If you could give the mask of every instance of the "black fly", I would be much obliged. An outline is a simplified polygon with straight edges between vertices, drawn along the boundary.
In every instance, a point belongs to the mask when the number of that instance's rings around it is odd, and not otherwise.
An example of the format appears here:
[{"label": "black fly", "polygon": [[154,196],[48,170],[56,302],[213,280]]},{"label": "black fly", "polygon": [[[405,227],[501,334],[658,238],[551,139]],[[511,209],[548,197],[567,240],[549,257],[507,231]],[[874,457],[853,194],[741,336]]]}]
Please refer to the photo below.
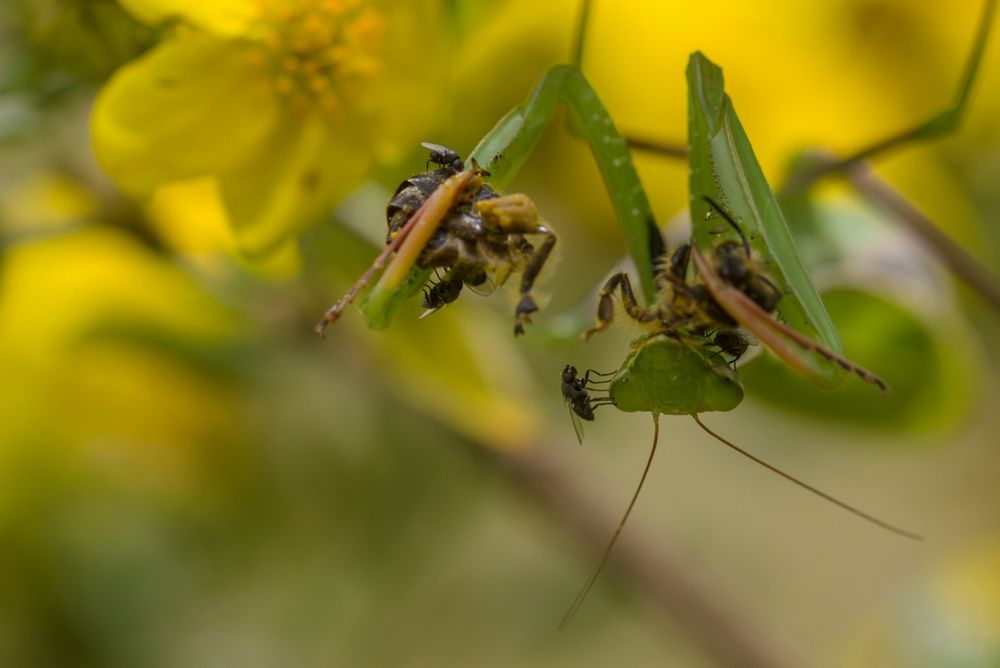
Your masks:
[{"label": "black fly", "polygon": [[595,383],[600,383],[604,381],[591,381],[590,375],[608,378],[612,376],[617,372],[602,373],[592,370],[586,371],[582,378],[578,376],[577,369],[571,365],[567,365],[561,373],[562,385],[562,394],[570,410],[571,417],[578,440],[582,445],[583,439],[583,429],[581,420],[593,421],[595,417],[594,412],[596,408],[613,403],[608,396],[592,397],[589,392]]}]

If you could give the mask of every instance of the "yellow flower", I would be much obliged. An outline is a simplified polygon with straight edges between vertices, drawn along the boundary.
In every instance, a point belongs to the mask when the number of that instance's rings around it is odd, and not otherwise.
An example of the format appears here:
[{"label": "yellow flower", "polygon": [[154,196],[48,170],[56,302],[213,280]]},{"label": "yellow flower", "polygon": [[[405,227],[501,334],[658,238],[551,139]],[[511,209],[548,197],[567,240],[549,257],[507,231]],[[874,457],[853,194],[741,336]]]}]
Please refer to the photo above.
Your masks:
[{"label": "yellow flower", "polygon": [[149,24],[173,19],[175,27],[165,40],[139,60],[120,69],[98,96],[92,116],[92,137],[99,162],[126,193],[147,200],[163,185],[207,177],[214,178],[241,250],[253,254],[269,251],[324,213],[331,204],[354,188],[377,162],[389,160],[424,138],[440,113],[441,83],[446,79],[442,56],[448,51],[439,0],[225,0],[194,2],[188,0],[121,0],[124,7]]},{"label": "yellow flower", "polygon": [[13,491],[23,487],[33,464],[72,467],[102,462],[111,470],[170,494],[186,484],[204,456],[200,449],[232,432],[239,422],[233,393],[225,378],[187,361],[180,352],[185,344],[193,349],[232,346],[241,332],[241,322],[170,259],[155,254],[124,232],[98,225],[88,225],[76,230],[14,245],[6,249],[0,303],[0,404],[5,408],[0,430],[0,516]]}]

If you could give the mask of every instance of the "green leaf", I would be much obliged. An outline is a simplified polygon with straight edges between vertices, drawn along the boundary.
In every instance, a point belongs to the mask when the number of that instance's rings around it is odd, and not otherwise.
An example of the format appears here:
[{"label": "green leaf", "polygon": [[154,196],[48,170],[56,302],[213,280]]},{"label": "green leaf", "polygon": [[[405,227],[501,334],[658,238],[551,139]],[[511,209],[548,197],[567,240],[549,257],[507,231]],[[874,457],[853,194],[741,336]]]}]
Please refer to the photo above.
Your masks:
[{"label": "green leaf", "polygon": [[[729,97],[724,91],[724,80],[721,69],[699,52],[695,52],[690,59],[687,71],[689,94],[690,203],[694,244],[707,251],[725,237],[737,239],[735,231],[729,230],[720,235],[718,218],[707,219],[710,208],[702,197],[707,196],[717,201],[735,218],[749,238],[752,246],[768,263],[768,273],[785,295],[778,306],[777,313],[789,326],[818,341],[837,354],[843,353],[841,343],[831,320],[800,258],[779,206],[765,178]],[[809,353],[815,381],[827,387],[839,386],[845,376],[844,370],[817,354]]]},{"label": "green leaf", "polygon": [[369,327],[374,330],[381,331],[387,329],[399,308],[418,292],[431,276],[433,270],[414,266],[409,272],[404,280],[392,291],[381,293],[378,298],[371,298],[371,294],[365,297],[360,306],[361,311]]},{"label": "green leaf", "polygon": [[604,182],[625,238],[628,251],[636,266],[642,293],[647,303],[653,303],[656,293],[654,262],[661,256],[662,245],[649,202],[633,164],[624,138],[619,132],[603,104],[579,68],[571,65],[558,65],[546,72],[528,100],[508,113],[480,142],[470,156],[491,173],[490,182],[500,189],[507,185],[527,159],[551,120],[559,102],[567,105],[573,117],[574,126],[589,145]]}]

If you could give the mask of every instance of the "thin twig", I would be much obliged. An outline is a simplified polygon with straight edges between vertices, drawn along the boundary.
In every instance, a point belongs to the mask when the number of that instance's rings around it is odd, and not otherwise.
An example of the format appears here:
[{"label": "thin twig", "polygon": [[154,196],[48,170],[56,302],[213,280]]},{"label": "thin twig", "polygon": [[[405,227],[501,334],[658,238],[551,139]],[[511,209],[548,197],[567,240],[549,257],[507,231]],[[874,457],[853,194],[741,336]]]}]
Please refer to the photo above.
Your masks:
[{"label": "thin twig", "polygon": [[949,107],[920,123],[862,148],[843,158],[818,164],[793,176],[784,189],[790,193],[803,192],[818,180],[832,174],[844,172],[860,163],[916,140],[930,140],[949,134],[958,128],[964,118],[970,101],[973,88],[982,60],[997,6],[997,0],[986,0],[969,56],[953,102]]},{"label": "thin twig", "polygon": [[689,153],[688,145],[681,143],[668,143],[656,140],[640,138],[633,136],[626,136],[626,142],[630,149],[638,151],[652,153],[670,158],[679,159],[686,159]]},{"label": "thin twig", "polygon": [[857,190],[874,202],[892,212],[905,227],[925,244],[930,253],[943,263],[951,272],[976,292],[996,311],[1000,313],[1000,280],[972,255],[943,232],[864,163],[857,163],[844,173]]}]

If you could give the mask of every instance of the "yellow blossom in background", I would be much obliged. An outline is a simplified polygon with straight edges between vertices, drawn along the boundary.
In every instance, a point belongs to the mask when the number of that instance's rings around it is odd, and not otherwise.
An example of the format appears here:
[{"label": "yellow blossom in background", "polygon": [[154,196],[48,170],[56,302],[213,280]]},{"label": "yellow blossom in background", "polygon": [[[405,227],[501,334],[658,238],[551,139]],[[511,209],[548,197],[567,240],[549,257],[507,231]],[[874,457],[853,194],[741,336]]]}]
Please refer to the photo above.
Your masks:
[{"label": "yellow blossom in background", "polygon": [[447,50],[442,10],[435,0],[365,2],[358,0],[235,0],[197,3],[178,0],[124,0],[123,5],[139,19],[151,23],[173,20],[178,24],[155,49],[118,71],[97,97],[92,116],[92,138],[98,161],[127,194],[146,201],[162,186],[208,177],[214,179],[239,248],[248,255],[269,252],[324,214],[331,204],[357,186],[377,163],[389,161],[427,136],[439,106],[445,74],[442,57]]},{"label": "yellow blossom in background", "polygon": [[[423,666],[742,665],[738,657],[715,657],[734,638],[747,638],[781,665],[940,666],[970,656],[1000,666],[1000,559],[996,395],[989,315],[916,282],[894,307],[920,299],[930,337],[894,326],[882,303],[834,319],[846,342],[867,351],[895,347],[871,366],[880,373],[924,351],[892,396],[930,397],[902,419],[872,403],[872,425],[812,419],[793,390],[782,395],[781,411],[757,400],[709,419],[728,438],[842,499],[928,536],[923,546],[892,539],[715,448],[689,419],[662,421],[660,453],[615,555],[622,577],[602,577],[567,632],[552,633],[635,488],[652,437],[648,417],[602,408],[579,447],[558,384],[565,363],[605,371],[619,366],[637,329],[628,322],[587,344],[566,338],[576,321],[593,322],[597,290],[622,254],[620,232],[589,150],[560,112],[509,190],[529,194],[560,241],[538,284],[547,302],[526,337],[510,336],[516,284],[486,296],[470,294],[423,320],[419,295],[402,306],[388,332],[372,332],[353,309],[320,342],[311,327],[383,248],[386,203],[402,178],[425,168],[424,140],[468,152],[511,107],[524,101],[548,66],[568,59],[581,0],[117,0],[8,0],[0,3],[0,35],[18,37],[0,45],[0,145],[0,666],[159,665]],[[953,92],[982,1],[945,10],[892,0],[700,4],[594,1],[583,70],[624,133],[683,144],[687,132],[684,66],[696,48],[724,67],[728,88],[769,179],[776,185],[798,147],[820,145],[841,153],[931,114]],[[974,225],[997,209],[1000,50],[993,35],[968,121],[955,136],[878,161],[878,167],[952,233],[966,225],[988,242],[966,246],[984,254],[1000,248],[994,227]],[[882,235],[861,232],[884,215],[833,190],[817,209],[832,226],[830,254],[851,259],[844,278],[907,254],[880,254]],[[687,162],[635,154],[658,223],[677,220],[687,201]],[[659,613],[655,587],[629,588],[628,541],[656,576],[677,572],[698,598],[669,600],[672,613]],[[934,434],[921,425],[950,420],[965,405],[963,428]],[[688,626],[700,600],[717,613],[704,631]],[[335,210],[336,222],[295,234]],[[958,386],[979,374],[982,390]],[[672,248],[687,235],[675,224]]]},{"label": "yellow blossom in background", "polygon": [[[215,274],[229,266],[227,259],[219,255],[220,250],[232,252],[238,248],[238,239],[231,227],[219,195],[218,184],[214,178],[206,176],[198,179],[166,185],[158,188],[145,210],[148,222],[159,238],[173,250],[204,271]],[[287,242],[265,256],[251,258],[235,254],[235,261],[256,276],[288,281],[298,274],[301,264],[297,245]]]},{"label": "yellow blossom in background", "polygon": [[[19,484],[19,465],[26,457],[67,462],[76,457],[102,459],[125,477],[139,475],[159,489],[185,486],[199,446],[234,430],[230,393],[218,378],[154,342],[182,342],[193,347],[233,346],[237,318],[199,287],[179,266],[149,250],[121,231],[94,226],[18,245],[4,255],[4,280],[0,290],[0,403],[6,408],[0,426],[0,479],[6,494],[0,496],[0,515],[12,487]],[[156,334],[145,342],[139,333]]]},{"label": "yellow blossom in background", "polygon": [[98,206],[96,198],[79,183],[52,170],[40,173],[33,172],[19,179],[5,183],[0,192],[0,217],[4,222],[5,231],[13,235],[28,235],[42,231],[52,231],[76,223],[94,214]]},{"label": "yellow blossom in background", "polygon": [[899,666],[905,668],[933,668],[947,666],[978,668],[996,666],[1000,660],[1000,543],[994,530],[943,555],[897,598],[894,606],[883,614],[862,620],[860,631],[839,665],[854,667],[879,666]]},{"label": "yellow blossom in background", "polygon": [[[950,13],[937,6],[891,0],[820,0],[812,3],[719,1],[707,4],[635,0],[629,3],[593,2],[582,70],[624,134],[676,145],[686,142],[687,92],[685,69],[690,53],[700,49],[723,69],[726,85],[768,179],[775,188],[783,182],[792,156],[806,146],[846,153],[901,130],[943,109],[955,93],[983,3],[965,3]],[[457,64],[456,91],[466,116],[477,114],[477,129],[462,141],[471,146],[512,105],[522,101],[547,66],[567,60],[580,2],[572,0],[539,3],[528,0],[511,0],[484,22]],[[945,141],[912,147],[901,160],[888,156],[875,164],[933,219],[972,244],[976,237],[968,231],[974,221],[954,172],[934,153]],[[617,243],[619,237],[603,187],[587,148],[577,138],[553,132],[552,161],[538,170],[559,187],[560,205],[574,208],[571,219]],[[684,206],[687,196],[687,162],[637,152],[633,155],[659,222],[666,223]],[[980,80],[964,129],[947,140],[954,146],[993,124],[997,115],[997,87]],[[993,43],[985,54],[983,73],[1000,68],[1000,51]],[[568,227],[552,220],[564,237]],[[983,143],[972,143],[966,150],[979,151]],[[881,16],[883,23],[872,25],[870,16]],[[536,153],[527,167],[545,159]]]}]

